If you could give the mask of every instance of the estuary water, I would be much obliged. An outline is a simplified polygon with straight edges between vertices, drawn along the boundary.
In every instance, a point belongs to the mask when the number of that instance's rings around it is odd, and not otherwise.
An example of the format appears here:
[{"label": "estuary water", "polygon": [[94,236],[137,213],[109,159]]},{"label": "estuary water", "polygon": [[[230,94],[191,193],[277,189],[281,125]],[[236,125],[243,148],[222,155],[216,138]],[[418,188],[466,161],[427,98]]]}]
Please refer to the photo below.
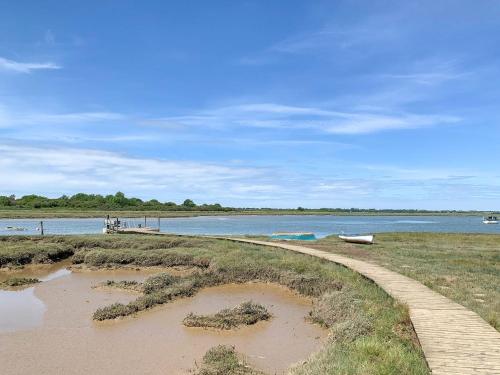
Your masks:
[{"label": "estuary water", "polygon": [[[229,216],[207,216],[175,218],[161,218],[160,227],[162,232],[179,234],[236,235],[268,235],[280,231],[299,231],[314,232],[318,238],[333,234],[381,233],[386,232],[438,232],[461,233],[495,233],[500,234],[500,225],[486,225],[482,223],[482,218],[477,216],[344,216],[322,215],[233,215]],[[0,219],[0,235],[27,234],[39,234],[40,221],[43,220],[45,234],[95,234],[102,233],[103,218],[78,218],[76,219]],[[125,219],[131,225],[143,224],[144,220],[139,218],[131,219]],[[158,222],[157,218],[152,218],[147,222],[148,226],[157,227]],[[24,228],[27,230],[21,231],[8,230],[7,226]]]}]

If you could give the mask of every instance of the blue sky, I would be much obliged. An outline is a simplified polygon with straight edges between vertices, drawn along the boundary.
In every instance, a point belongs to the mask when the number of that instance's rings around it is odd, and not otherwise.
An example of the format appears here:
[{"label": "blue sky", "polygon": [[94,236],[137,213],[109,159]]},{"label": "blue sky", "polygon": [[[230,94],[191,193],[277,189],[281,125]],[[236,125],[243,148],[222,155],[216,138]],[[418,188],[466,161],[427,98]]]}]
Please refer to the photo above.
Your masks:
[{"label": "blue sky", "polygon": [[500,141],[500,3],[496,1],[211,1],[174,2],[170,1],[21,1],[2,1],[0,16],[0,194],[43,194],[49,196],[87,192],[106,194],[119,190],[140,198],[181,201],[188,197],[199,203],[208,202],[250,207],[342,207],[500,210],[500,171],[497,152]]}]

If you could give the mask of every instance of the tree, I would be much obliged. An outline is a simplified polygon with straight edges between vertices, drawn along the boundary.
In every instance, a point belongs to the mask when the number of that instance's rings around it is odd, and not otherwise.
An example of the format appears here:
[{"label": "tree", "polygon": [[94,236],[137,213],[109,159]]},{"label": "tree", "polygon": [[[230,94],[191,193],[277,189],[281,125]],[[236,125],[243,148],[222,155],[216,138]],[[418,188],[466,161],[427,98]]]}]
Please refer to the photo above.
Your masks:
[{"label": "tree", "polygon": [[9,197],[5,196],[0,196],[0,206],[10,206],[11,204],[11,199],[10,201]]},{"label": "tree", "polygon": [[183,202],[182,206],[186,207],[187,208],[192,208],[196,207],[196,205],[191,199],[187,199]]}]

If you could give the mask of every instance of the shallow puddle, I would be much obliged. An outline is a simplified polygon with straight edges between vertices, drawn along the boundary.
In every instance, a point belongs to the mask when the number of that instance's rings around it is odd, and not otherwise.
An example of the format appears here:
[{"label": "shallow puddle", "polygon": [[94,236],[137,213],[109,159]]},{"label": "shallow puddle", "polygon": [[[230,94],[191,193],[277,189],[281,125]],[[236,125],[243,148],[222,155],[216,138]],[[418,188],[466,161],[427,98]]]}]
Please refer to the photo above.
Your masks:
[{"label": "shallow puddle", "polygon": [[[148,274],[131,270],[112,271],[60,273],[61,277],[51,279],[21,291],[10,291],[0,294],[0,306],[5,305],[9,308],[0,311],[0,361],[2,374],[170,374],[186,374],[201,358],[208,349],[219,344],[232,345],[247,357],[249,363],[270,374],[283,373],[292,364],[305,359],[322,345],[326,336],[326,331],[304,320],[311,307],[310,302],[279,286],[260,283],[229,285],[204,289],[194,297],[182,299],[173,302],[122,320],[100,323],[92,322],[91,315],[98,307],[117,302],[125,303],[138,297],[132,293],[90,288],[97,283],[108,279],[121,280],[143,280]],[[232,331],[221,331],[183,327],[182,320],[190,312],[201,314],[214,313],[224,308],[234,306],[246,300],[262,303],[275,316],[269,321]]]}]

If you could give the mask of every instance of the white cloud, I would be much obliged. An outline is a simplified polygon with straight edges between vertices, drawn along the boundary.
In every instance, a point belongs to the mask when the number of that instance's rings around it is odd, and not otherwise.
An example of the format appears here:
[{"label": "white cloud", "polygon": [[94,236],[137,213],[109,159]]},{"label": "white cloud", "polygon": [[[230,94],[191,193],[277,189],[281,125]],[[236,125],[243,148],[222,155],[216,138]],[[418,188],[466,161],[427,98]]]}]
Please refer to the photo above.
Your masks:
[{"label": "white cloud", "polygon": [[120,190],[127,194],[150,199],[181,201],[188,197],[198,202],[219,202],[223,204],[243,206],[292,207],[300,206],[319,207],[352,207],[445,208],[474,208],[493,209],[500,198],[500,180],[485,172],[472,174],[466,170],[412,169],[381,165],[354,165],[350,163],[341,163],[335,168],[334,175],[329,175],[322,170],[321,175],[310,172],[300,173],[289,169],[286,165],[262,168],[233,163],[215,163],[135,157],[115,152],[76,148],[55,148],[29,146],[21,144],[0,144],[0,194],[43,194],[53,196],[83,192],[107,194]]},{"label": "white cloud", "polygon": [[190,128],[197,127],[204,128],[209,127],[218,129],[241,127],[294,130],[292,129],[308,129],[335,134],[347,134],[352,135],[369,134],[383,131],[415,129],[459,122],[461,118],[454,116],[430,114],[394,113],[379,108],[376,112],[362,111],[339,111],[314,107],[284,105],[276,103],[249,103],[240,105],[220,107],[181,116],[153,119],[140,122],[145,125],[159,125],[171,128]]},{"label": "white cloud", "polygon": [[328,128],[325,131],[336,134],[348,134],[353,135],[374,133],[383,131],[396,130],[415,129],[442,124],[457,123],[461,118],[451,116],[429,115],[392,115],[353,114],[348,121],[338,123]]},{"label": "white cloud", "polygon": [[61,66],[51,62],[39,63],[31,63],[19,62],[0,57],[0,70],[11,71],[21,73],[30,73],[35,70],[47,70],[61,69]]},{"label": "white cloud", "polygon": [[207,163],[131,157],[126,155],[107,151],[72,148],[48,148],[3,144],[0,148],[0,174],[3,178],[0,187],[3,192],[24,190],[61,192],[92,191],[111,191],[122,190],[140,193],[156,191],[160,196],[168,192],[174,195],[190,194],[211,195],[221,191],[229,191],[232,186],[246,180],[255,178],[262,174],[261,170],[254,168],[236,167]]}]

